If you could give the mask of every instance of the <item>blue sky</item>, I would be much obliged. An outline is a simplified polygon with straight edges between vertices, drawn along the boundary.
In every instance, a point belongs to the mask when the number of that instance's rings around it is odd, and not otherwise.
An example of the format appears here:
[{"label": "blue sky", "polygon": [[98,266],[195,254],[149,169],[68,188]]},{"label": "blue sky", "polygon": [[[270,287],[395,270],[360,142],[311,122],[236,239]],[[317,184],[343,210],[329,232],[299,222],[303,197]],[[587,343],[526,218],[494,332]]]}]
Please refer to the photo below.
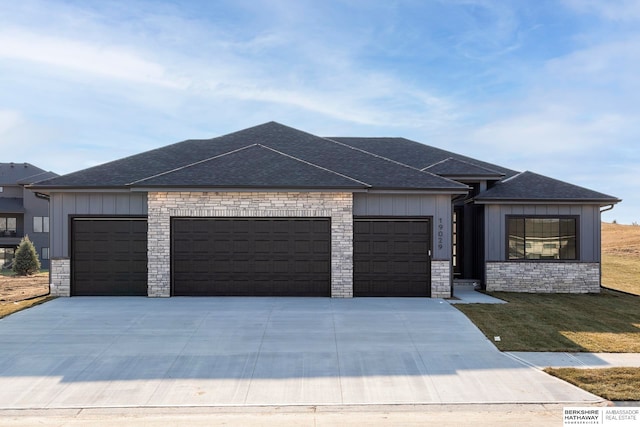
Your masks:
[{"label": "blue sky", "polygon": [[403,1],[349,0],[112,1],[0,0],[0,143],[3,161],[30,162],[48,170],[66,173],[189,138],[210,138],[272,120],[322,136],[400,136],[519,170],[531,170],[625,199],[602,219],[624,223],[640,221],[640,0],[411,0]]}]

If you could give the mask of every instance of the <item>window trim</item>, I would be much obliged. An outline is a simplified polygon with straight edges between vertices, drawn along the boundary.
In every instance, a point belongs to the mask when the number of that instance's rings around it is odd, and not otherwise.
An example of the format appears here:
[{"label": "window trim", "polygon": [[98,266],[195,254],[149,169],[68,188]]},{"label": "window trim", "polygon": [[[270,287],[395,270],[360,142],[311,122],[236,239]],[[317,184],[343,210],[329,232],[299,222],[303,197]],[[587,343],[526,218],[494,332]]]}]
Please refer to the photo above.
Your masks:
[{"label": "window trim", "polygon": [[[507,262],[520,262],[551,263],[579,262],[581,260],[580,245],[581,240],[580,215],[545,215],[509,214],[505,216],[505,239],[504,248],[505,250],[504,257]],[[519,259],[511,259],[509,256],[509,223],[510,219],[537,219],[573,219],[575,222],[576,244],[575,251],[575,258],[571,259],[529,259],[525,258]]]},{"label": "window trim", "polygon": [[[34,216],[33,219],[33,232],[36,233],[49,233],[50,227],[50,221],[48,216]],[[36,228],[36,223],[38,224],[41,229],[41,231],[37,231]]]},{"label": "window trim", "polygon": [[[0,237],[18,237],[18,217],[10,216],[0,216],[0,222],[3,222],[3,224],[0,228]],[[9,228],[9,220],[13,220],[15,224],[15,228]]]}]

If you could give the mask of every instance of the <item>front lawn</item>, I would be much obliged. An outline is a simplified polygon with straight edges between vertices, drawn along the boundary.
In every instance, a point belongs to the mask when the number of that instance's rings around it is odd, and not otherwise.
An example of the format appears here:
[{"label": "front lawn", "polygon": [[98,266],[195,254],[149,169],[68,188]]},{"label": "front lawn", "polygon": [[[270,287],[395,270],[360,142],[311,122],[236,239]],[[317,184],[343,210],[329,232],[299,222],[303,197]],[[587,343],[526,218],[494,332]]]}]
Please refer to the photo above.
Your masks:
[{"label": "front lawn", "polygon": [[544,371],[579,387],[587,391],[609,400],[622,401],[640,401],[640,368],[627,367],[625,368],[587,369],[565,368],[547,368]]},{"label": "front lawn", "polygon": [[[456,304],[455,307],[465,313],[501,351],[543,351],[566,352],[640,352],[640,297],[609,290],[604,290],[599,294],[529,294],[496,292],[490,294],[510,303],[506,304]],[[493,341],[496,336],[501,337],[499,342]]]}]

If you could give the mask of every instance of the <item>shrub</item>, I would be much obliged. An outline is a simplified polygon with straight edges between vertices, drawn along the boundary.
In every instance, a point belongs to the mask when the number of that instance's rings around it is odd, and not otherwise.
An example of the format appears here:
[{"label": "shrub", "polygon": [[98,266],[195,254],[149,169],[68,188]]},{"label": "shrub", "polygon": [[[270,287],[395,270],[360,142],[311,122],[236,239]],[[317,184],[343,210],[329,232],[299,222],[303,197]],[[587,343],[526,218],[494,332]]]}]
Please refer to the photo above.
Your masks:
[{"label": "shrub", "polygon": [[37,273],[40,269],[40,262],[35,248],[33,244],[27,236],[25,236],[20,243],[18,248],[15,253],[13,263],[13,270],[16,274],[25,276]]}]

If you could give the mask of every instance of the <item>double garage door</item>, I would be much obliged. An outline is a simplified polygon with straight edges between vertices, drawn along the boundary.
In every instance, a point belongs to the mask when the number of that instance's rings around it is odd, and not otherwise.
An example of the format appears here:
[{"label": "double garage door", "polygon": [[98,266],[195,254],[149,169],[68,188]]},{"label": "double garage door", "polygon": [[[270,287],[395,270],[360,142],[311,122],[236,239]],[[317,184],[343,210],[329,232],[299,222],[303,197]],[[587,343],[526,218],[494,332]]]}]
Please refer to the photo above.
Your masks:
[{"label": "double garage door", "polygon": [[[171,224],[171,264],[172,296],[330,296],[331,280],[331,227],[329,218],[173,218]],[[354,222],[354,296],[430,296],[429,250],[430,246],[430,225],[427,219],[406,220],[370,218],[357,218]],[[147,222],[140,218],[81,218],[72,222],[72,295],[147,295]]]}]

